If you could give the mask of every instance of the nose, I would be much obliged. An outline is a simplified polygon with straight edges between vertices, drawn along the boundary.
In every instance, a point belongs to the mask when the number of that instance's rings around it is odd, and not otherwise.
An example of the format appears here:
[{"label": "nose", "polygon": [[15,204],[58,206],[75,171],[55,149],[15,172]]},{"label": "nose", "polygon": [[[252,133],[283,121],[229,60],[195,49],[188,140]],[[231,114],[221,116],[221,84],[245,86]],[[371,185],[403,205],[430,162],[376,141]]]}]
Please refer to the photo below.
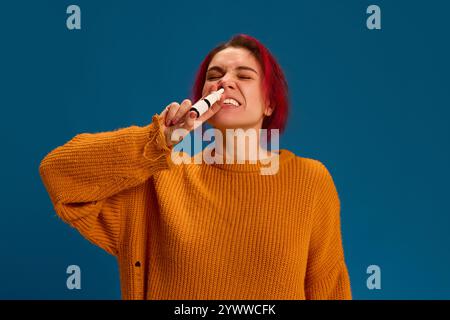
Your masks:
[{"label": "nose", "polygon": [[226,79],[221,79],[217,84],[217,90],[221,88],[228,89],[236,89],[236,83],[235,85],[234,81]]}]

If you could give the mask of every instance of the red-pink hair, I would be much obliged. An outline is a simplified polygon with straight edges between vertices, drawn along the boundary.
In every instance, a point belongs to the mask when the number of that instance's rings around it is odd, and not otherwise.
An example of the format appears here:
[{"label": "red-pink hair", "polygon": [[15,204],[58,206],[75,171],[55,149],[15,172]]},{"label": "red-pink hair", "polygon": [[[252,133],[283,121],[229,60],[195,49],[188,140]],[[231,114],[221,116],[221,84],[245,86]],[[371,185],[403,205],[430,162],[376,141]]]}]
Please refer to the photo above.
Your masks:
[{"label": "red-pink hair", "polygon": [[270,129],[279,129],[280,133],[284,132],[288,116],[289,109],[288,86],[283,72],[280,66],[274,57],[264,45],[256,39],[248,35],[243,34],[239,34],[232,37],[228,42],[222,43],[210,51],[202,62],[196,76],[192,91],[191,97],[193,101],[199,100],[202,96],[203,87],[206,79],[206,73],[209,65],[214,56],[219,52],[229,47],[242,48],[249,50],[259,62],[263,72],[263,93],[267,101],[270,101],[270,107],[274,109],[271,115],[264,118],[262,128],[268,130],[268,141],[270,141]]}]

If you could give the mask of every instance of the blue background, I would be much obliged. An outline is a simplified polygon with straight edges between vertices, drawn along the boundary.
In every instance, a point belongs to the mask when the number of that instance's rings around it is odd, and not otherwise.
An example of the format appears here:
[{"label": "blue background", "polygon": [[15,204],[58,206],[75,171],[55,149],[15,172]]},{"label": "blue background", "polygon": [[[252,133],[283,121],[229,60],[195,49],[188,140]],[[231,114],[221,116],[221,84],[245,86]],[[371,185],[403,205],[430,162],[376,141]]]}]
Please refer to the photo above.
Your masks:
[{"label": "blue background", "polygon": [[[292,111],[286,132],[281,138],[281,146],[301,156],[318,159],[326,165],[332,174],[340,196],[343,239],[354,299],[450,299],[450,250],[448,184],[450,178],[449,79],[449,1],[233,1],[39,1],[2,1],[0,13],[0,96],[2,152],[1,159],[0,299],[120,299],[119,273],[115,258],[92,245],[56,216],[38,173],[39,163],[48,152],[71,139],[76,133],[107,131],[131,125],[145,125],[170,102],[186,99],[199,63],[210,49],[237,33],[247,33],[261,40],[275,55],[286,73],[290,88]],[[66,28],[66,7],[71,4],[80,5],[82,29],[71,31]],[[382,30],[368,30],[366,8],[371,4],[380,5],[382,13]],[[72,264],[80,265],[82,272],[82,290],[68,290],[66,268]],[[381,290],[368,290],[366,268],[373,264],[381,267]]]}]

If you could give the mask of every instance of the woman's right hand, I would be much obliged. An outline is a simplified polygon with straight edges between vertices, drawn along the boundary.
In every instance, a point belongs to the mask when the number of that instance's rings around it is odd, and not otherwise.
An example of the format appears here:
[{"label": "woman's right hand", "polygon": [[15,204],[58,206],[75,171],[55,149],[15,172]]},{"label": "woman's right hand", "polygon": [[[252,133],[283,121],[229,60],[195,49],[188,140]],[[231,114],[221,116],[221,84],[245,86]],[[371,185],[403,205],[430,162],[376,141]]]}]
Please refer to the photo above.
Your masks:
[{"label": "woman's right hand", "polygon": [[[160,116],[163,120],[162,129],[166,138],[166,144],[170,147],[178,143],[189,133],[215,114],[221,108],[219,103],[215,103],[203,114],[198,119],[195,111],[189,111],[192,105],[190,99],[186,99],[180,104],[173,102],[166,107]],[[172,139],[172,134],[175,130],[181,128],[186,129],[178,131],[178,139]]]}]

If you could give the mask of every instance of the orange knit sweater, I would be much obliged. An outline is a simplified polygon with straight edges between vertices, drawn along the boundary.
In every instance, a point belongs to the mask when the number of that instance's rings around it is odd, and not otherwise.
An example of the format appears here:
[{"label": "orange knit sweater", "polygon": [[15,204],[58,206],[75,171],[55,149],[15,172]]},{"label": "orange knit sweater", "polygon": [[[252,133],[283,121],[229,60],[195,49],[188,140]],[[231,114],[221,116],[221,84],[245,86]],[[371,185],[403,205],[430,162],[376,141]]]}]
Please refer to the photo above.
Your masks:
[{"label": "orange knit sweater", "polygon": [[299,157],[284,149],[280,150],[278,174],[272,175],[260,175],[261,163],[231,164],[174,164],[170,157],[171,148],[167,147],[160,125],[162,119],[155,113],[152,123],[145,127],[133,126],[109,132],[79,134],[64,145],[53,150],[42,160],[39,170],[57,214],[89,240],[116,257],[119,265],[122,299],[351,299],[350,283],[342,246],[340,220],[340,202],[331,176],[323,164],[316,160]]}]

